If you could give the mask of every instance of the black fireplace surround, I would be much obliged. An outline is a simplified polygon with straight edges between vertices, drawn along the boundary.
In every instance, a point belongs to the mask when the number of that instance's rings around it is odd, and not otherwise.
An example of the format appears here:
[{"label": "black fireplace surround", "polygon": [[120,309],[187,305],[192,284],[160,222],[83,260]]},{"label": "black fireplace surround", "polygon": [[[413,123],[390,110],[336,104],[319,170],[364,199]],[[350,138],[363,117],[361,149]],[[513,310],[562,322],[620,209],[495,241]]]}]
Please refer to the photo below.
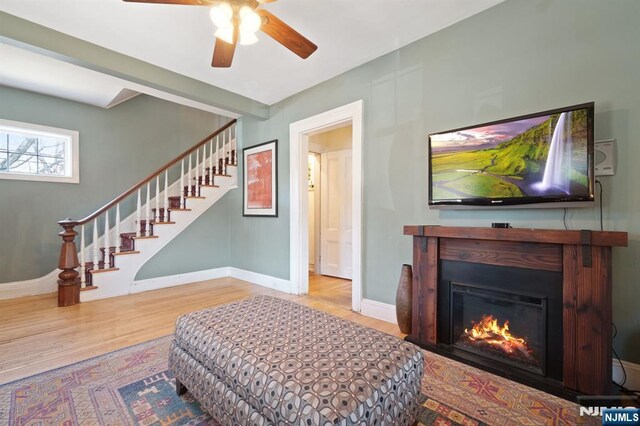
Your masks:
[{"label": "black fireplace surround", "polygon": [[562,382],[563,339],[562,324],[562,273],[531,269],[442,260],[440,279],[438,283],[437,325],[438,349],[448,355],[484,369],[530,384],[557,386]]}]

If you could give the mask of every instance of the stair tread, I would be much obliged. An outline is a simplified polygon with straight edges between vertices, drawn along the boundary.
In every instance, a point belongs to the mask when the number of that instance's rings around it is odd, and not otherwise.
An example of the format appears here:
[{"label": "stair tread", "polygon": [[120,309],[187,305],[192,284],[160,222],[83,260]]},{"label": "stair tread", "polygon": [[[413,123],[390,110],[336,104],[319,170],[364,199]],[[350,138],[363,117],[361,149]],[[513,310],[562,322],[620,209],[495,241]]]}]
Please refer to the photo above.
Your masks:
[{"label": "stair tread", "polygon": [[[110,246],[109,248],[110,254],[114,254],[115,252],[116,247],[114,246]],[[132,251],[123,247],[125,247],[126,246],[122,246],[121,244],[120,248],[122,253],[123,252]],[[105,250],[105,247],[100,247],[99,249],[103,254]],[[132,234],[135,235],[135,233]],[[122,233],[121,236],[122,238]]]},{"label": "stair tread", "polygon": [[95,290],[99,288],[97,286],[89,285],[88,285],[84,287],[81,287],[80,291],[84,291]]},{"label": "stair tread", "polygon": [[135,236],[132,238],[137,239],[147,239],[160,238],[157,236]]},{"label": "stair tread", "polygon": [[98,269],[93,269],[90,271],[92,274],[99,273],[112,272],[117,271],[120,269],[115,267],[114,268]]},{"label": "stair tread", "polygon": [[169,210],[174,211],[191,211],[191,209],[187,208],[172,208]]},{"label": "stair tread", "polygon": [[218,185],[199,185],[202,187],[208,187],[215,188],[220,186]]},{"label": "stair tread", "polygon": [[206,197],[200,196],[187,196],[184,198],[189,199],[206,199]]},{"label": "stair tread", "polygon": [[229,177],[231,177],[231,175],[227,174],[214,174],[214,176]]},{"label": "stair tread", "polygon": [[168,222],[166,221],[162,222],[153,222],[151,223],[155,226],[156,225],[163,225],[174,224],[177,222],[171,221]]},{"label": "stair tread", "polygon": [[140,252],[141,251],[133,250],[125,250],[127,251],[122,251],[118,253],[112,253],[113,256],[117,256],[135,254],[139,254]]}]

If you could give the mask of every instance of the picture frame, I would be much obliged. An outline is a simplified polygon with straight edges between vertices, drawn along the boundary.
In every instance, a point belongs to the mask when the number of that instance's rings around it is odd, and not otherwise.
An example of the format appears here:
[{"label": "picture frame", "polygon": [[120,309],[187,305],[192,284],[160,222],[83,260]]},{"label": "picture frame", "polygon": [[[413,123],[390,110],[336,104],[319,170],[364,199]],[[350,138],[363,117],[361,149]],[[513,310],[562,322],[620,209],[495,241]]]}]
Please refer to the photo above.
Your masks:
[{"label": "picture frame", "polygon": [[277,170],[277,145],[278,139],[249,147],[243,149],[243,216],[274,217],[278,217]]}]

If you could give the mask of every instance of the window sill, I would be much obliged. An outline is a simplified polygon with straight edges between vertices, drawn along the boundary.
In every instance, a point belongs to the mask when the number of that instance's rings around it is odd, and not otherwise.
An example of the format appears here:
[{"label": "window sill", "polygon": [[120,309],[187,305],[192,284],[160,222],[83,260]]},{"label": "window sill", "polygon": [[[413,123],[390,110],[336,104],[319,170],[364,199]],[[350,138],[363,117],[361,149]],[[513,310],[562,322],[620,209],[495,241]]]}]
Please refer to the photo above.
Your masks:
[{"label": "window sill", "polygon": [[49,182],[54,183],[64,183],[79,184],[79,176],[75,176],[71,177],[67,176],[54,176],[38,175],[24,174],[14,173],[0,172],[0,179],[12,180],[29,181]]}]

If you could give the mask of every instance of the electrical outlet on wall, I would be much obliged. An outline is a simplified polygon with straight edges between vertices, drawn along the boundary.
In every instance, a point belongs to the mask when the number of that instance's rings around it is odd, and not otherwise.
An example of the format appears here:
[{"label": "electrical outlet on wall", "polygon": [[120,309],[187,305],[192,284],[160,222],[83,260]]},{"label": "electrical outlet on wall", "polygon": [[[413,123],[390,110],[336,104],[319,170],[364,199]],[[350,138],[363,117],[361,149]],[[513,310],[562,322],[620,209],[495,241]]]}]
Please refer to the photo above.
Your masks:
[{"label": "electrical outlet on wall", "polygon": [[615,175],[616,169],[616,141],[613,139],[611,140],[596,141],[594,148],[594,166],[595,176],[606,176]]}]

